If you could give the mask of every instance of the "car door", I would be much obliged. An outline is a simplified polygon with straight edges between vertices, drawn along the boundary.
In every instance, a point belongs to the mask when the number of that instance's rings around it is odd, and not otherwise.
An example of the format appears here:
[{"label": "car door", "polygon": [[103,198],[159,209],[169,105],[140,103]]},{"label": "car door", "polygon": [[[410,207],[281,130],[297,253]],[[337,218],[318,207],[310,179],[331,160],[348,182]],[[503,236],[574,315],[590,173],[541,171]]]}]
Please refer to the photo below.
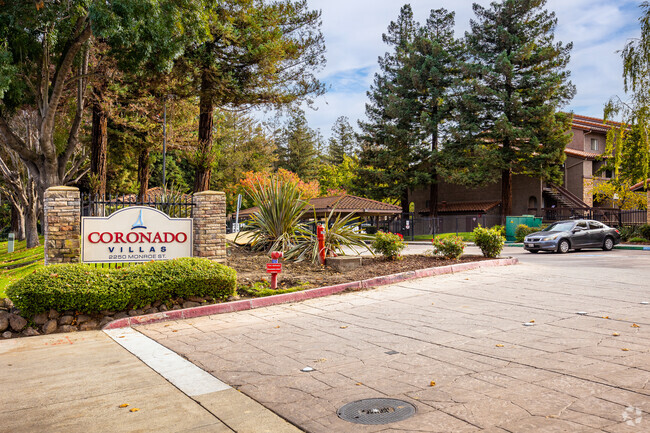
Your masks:
[{"label": "car door", "polygon": [[573,248],[581,248],[589,245],[589,239],[588,226],[586,221],[580,221],[576,223],[573,229],[573,233],[571,237],[571,244]]},{"label": "car door", "polygon": [[603,245],[605,236],[605,226],[599,222],[595,221],[588,221],[589,231],[589,242],[590,246],[594,246],[598,247]]}]

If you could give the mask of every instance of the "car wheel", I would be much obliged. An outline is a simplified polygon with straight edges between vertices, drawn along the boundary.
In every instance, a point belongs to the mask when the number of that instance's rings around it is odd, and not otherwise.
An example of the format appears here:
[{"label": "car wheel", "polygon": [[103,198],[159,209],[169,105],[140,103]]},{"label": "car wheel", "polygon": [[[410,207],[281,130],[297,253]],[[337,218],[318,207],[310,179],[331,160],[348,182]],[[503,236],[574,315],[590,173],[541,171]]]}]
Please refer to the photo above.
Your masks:
[{"label": "car wheel", "polygon": [[569,241],[568,241],[565,239],[562,240],[561,240],[558,246],[558,252],[563,254],[568,252],[570,248],[570,246]]},{"label": "car wheel", "polygon": [[535,254],[539,252],[539,250],[528,250],[529,252]]},{"label": "car wheel", "polygon": [[608,238],[605,238],[602,249],[605,251],[610,251],[613,249],[614,243],[613,239],[610,237],[606,237]]}]

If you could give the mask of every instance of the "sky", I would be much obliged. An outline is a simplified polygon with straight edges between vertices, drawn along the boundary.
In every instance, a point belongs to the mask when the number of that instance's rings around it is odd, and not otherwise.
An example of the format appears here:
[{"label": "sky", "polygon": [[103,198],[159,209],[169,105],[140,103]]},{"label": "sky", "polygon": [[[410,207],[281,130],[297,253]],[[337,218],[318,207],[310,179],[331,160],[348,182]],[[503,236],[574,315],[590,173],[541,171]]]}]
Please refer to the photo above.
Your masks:
[{"label": "sky", "polygon": [[[368,99],[366,94],[378,69],[377,59],[390,49],[382,41],[382,36],[391,21],[396,20],[403,2],[391,0],[308,0],[309,8],[322,10],[322,31],[325,39],[327,64],[317,75],[328,87],[327,93],[315,100],[314,109],[305,108],[310,127],[318,129],[326,139],[331,135],[331,128],[338,116],[347,116],[357,131],[357,120],[365,118],[365,105]],[[573,42],[570,65],[571,80],[578,90],[575,98],[564,110],[587,116],[602,118],[604,105],[611,97],[618,96],[624,97],[621,59],[618,53],[629,39],[641,35],[638,19],[640,15],[639,0],[548,0],[546,8],[556,13],[558,22],[554,38],[564,43]],[[424,23],[431,9],[444,8],[456,12],[456,37],[462,36],[469,28],[469,21],[475,17],[471,6],[475,2],[487,7],[490,0],[411,0],[411,4],[416,21]]]}]

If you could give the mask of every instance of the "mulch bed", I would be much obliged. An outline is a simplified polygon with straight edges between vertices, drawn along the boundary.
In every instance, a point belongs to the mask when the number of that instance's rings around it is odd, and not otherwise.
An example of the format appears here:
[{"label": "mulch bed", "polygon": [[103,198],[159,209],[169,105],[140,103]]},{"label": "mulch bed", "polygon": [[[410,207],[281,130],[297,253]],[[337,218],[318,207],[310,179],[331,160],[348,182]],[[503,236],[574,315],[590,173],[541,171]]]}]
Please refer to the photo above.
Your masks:
[{"label": "mulch bed", "polygon": [[[380,256],[372,257],[363,257],[361,267],[352,271],[341,273],[327,267],[307,261],[297,263],[282,261],[282,271],[278,277],[278,287],[283,288],[301,285],[305,288],[313,288],[363,280],[375,277],[422,269],[474,261],[490,260],[482,256],[472,255],[466,255],[457,260],[449,260],[437,257],[422,255],[404,255],[401,260],[389,261]],[[229,253],[226,264],[237,271],[238,286],[249,286],[261,280],[269,280],[269,274],[266,273],[265,266],[271,261],[268,255],[261,253],[254,253],[242,247],[236,246],[229,246]]]}]

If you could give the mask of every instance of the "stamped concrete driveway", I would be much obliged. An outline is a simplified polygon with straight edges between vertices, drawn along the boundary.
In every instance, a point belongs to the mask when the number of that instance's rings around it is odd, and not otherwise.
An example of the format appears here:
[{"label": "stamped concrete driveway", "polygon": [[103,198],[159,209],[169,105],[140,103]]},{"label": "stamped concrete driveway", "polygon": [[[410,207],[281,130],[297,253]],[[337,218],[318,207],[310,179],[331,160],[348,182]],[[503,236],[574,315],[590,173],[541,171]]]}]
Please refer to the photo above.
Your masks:
[{"label": "stamped concrete driveway", "polygon": [[[316,433],[355,432],[650,432],[650,305],[641,304],[650,300],[650,254],[638,252],[586,252],[563,255],[525,255],[514,249],[506,252],[521,257],[520,265],[427,278],[376,289],[249,311],[153,325],[136,328],[248,395],[306,431]],[[349,423],[338,418],[336,409],[355,400],[378,397],[400,398],[416,405],[417,414],[401,422],[370,426]],[[314,368],[313,372],[301,372],[307,366]]]}]

